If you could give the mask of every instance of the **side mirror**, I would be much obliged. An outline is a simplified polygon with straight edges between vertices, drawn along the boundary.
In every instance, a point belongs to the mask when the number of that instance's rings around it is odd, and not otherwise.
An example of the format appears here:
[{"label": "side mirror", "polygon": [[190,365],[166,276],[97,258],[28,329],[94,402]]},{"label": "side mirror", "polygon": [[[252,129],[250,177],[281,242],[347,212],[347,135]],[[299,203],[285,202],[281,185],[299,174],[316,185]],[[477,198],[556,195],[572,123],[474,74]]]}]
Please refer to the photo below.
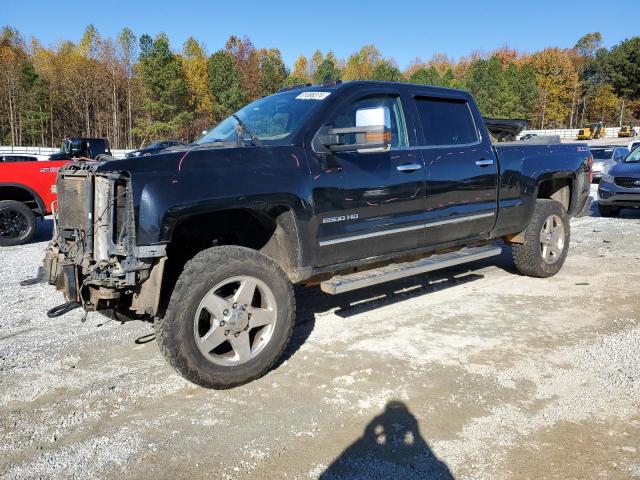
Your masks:
[{"label": "side mirror", "polygon": [[388,107],[379,107],[358,109],[355,113],[356,127],[335,128],[331,125],[326,125],[320,128],[313,140],[313,150],[319,153],[346,152],[370,153],[387,151],[391,145],[390,114]]}]

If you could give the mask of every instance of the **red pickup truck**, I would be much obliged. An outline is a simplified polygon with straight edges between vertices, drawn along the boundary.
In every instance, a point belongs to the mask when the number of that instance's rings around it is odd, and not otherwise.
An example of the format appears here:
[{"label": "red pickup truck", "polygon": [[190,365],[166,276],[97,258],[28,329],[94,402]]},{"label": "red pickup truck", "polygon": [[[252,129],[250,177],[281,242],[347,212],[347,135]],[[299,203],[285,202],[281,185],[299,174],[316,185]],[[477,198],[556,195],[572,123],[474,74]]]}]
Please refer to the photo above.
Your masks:
[{"label": "red pickup truck", "polygon": [[36,218],[42,219],[51,212],[52,204],[56,199],[56,195],[52,190],[58,171],[69,160],[47,161],[0,162],[0,246],[10,246],[23,244],[30,241],[36,230]]}]

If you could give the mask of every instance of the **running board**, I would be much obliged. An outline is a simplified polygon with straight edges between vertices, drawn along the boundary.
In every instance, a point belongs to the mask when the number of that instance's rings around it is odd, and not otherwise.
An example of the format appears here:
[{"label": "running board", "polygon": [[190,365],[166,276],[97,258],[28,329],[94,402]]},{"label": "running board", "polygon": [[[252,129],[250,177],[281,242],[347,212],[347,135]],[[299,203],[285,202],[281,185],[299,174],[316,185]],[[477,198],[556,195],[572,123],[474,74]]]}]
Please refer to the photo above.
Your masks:
[{"label": "running board", "polygon": [[338,294],[398,279],[449,267],[499,255],[502,251],[501,246],[489,245],[477,247],[468,247],[452,252],[441,254],[435,254],[417,261],[394,264],[379,268],[346,275],[335,276],[321,283],[321,290],[330,294]]}]

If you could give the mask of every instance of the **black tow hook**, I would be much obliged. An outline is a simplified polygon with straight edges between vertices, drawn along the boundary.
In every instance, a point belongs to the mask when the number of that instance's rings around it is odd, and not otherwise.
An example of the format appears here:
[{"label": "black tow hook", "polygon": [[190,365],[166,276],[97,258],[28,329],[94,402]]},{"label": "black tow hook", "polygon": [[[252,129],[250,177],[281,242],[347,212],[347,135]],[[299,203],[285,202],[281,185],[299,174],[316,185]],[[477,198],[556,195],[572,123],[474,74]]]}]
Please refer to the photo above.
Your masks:
[{"label": "black tow hook", "polygon": [[73,310],[82,306],[79,302],[74,301],[70,301],[65,303],[58,306],[54,307],[47,312],[47,317],[52,318],[58,317],[69,312],[69,311]]}]

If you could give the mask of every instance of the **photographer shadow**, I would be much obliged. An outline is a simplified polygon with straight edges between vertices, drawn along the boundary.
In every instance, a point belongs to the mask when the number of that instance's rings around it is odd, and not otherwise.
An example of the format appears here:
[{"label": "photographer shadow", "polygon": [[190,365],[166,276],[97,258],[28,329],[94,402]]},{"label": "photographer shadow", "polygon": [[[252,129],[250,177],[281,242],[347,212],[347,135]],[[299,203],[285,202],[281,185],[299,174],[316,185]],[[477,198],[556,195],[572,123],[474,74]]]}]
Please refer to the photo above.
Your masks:
[{"label": "photographer shadow", "polygon": [[386,406],[384,412],[372,419],[366,427],[362,436],[347,448],[342,453],[320,476],[320,480],[359,479],[369,479],[374,478],[379,480],[396,479],[453,480],[454,478],[446,463],[438,459],[422,436],[416,418],[402,401],[389,401]]}]

